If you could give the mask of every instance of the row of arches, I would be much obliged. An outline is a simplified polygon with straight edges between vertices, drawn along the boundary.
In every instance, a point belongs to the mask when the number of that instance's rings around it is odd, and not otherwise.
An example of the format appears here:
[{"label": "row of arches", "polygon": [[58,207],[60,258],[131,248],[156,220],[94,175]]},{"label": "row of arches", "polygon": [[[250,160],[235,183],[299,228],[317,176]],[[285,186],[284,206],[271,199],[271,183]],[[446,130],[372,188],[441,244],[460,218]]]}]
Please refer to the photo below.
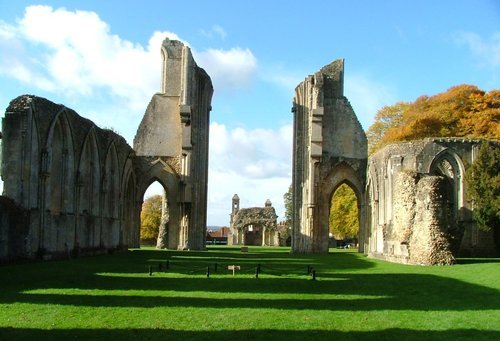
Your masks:
[{"label": "row of arches", "polygon": [[[133,152],[123,139],[111,131],[98,128],[90,121],[83,119],[69,109],[55,105],[45,100],[34,98],[24,112],[6,113],[2,150],[5,154],[2,170],[4,181],[4,195],[13,199],[28,211],[28,229],[24,233],[23,252],[26,256],[37,254],[56,254],[85,251],[98,252],[128,246],[138,246],[140,202],[138,198],[136,168]],[[39,111],[37,106],[47,107],[47,111]],[[19,233],[12,238],[22,238],[20,226]]]},{"label": "row of arches", "polygon": [[[136,199],[135,194],[135,176],[133,172],[131,159],[127,159],[120,168],[116,144],[111,133],[107,133],[111,138],[101,140],[99,145],[97,133],[103,133],[94,125],[88,126],[82,141],[74,140],[75,133],[69,123],[66,111],[63,110],[56,115],[48,131],[47,141],[42,152],[43,157],[47,159],[44,163],[45,169],[41,171],[45,176],[42,182],[45,192],[40,229],[39,249],[54,252],[63,249],[107,249],[136,244],[136,239],[131,226],[121,226],[120,221],[133,222],[137,220],[134,216]],[[126,214],[131,217],[120,217],[121,210]]]}]

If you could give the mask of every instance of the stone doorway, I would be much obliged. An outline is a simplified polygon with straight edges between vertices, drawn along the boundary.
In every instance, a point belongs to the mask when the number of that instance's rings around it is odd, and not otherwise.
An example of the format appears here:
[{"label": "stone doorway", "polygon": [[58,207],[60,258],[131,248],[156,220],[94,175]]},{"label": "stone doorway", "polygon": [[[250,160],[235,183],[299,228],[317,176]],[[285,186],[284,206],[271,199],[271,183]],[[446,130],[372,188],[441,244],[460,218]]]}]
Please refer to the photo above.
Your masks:
[{"label": "stone doorway", "polygon": [[262,244],[262,237],[263,239],[262,231],[262,227],[257,225],[248,225],[245,227],[244,238],[244,245],[257,246],[261,246]]},{"label": "stone doorway", "polygon": [[345,247],[347,248],[356,247],[359,237],[359,233],[360,219],[359,215],[360,207],[360,202],[357,197],[354,189],[347,183],[343,183],[334,190],[330,201],[329,222],[329,247]]}]

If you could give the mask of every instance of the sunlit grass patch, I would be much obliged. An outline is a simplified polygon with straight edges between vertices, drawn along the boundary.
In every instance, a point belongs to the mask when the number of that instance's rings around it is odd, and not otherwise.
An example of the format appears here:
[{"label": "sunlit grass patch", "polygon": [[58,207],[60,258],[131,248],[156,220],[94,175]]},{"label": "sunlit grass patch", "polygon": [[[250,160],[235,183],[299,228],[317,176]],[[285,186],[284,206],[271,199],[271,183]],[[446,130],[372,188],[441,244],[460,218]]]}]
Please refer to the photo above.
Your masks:
[{"label": "sunlit grass patch", "polygon": [[[380,338],[385,339],[459,339],[463,338],[498,339],[500,334],[500,261],[469,261],[446,267],[428,267],[401,265],[370,259],[351,250],[333,250],[329,255],[291,255],[286,248],[251,248],[250,253],[243,253],[236,247],[211,247],[204,252],[168,251],[151,249],[136,249],[121,254],[69,260],[4,266],[0,267],[0,339],[106,339],[110,338],[129,339],[280,339],[292,340],[341,338],[346,339]],[[241,266],[233,276],[227,265]],[[310,271],[313,267],[318,277],[313,281]],[[257,277],[255,271],[260,264],[261,271]]]}]

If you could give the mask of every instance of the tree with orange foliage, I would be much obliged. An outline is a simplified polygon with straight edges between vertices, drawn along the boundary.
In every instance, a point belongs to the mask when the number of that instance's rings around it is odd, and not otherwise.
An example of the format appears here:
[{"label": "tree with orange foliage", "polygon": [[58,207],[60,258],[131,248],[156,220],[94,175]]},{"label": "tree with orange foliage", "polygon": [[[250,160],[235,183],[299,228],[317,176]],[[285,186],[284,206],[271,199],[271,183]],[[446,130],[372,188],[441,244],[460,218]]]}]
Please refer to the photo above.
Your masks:
[{"label": "tree with orange foliage", "polygon": [[392,106],[382,108],[377,114],[374,122],[367,132],[370,154],[387,144],[398,141],[407,141],[420,139],[428,137],[456,137],[500,139],[500,90],[494,90],[486,92],[473,85],[461,85],[450,88],[446,91],[433,96],[421,96],[415,102],[409,103],[399,102]]}]

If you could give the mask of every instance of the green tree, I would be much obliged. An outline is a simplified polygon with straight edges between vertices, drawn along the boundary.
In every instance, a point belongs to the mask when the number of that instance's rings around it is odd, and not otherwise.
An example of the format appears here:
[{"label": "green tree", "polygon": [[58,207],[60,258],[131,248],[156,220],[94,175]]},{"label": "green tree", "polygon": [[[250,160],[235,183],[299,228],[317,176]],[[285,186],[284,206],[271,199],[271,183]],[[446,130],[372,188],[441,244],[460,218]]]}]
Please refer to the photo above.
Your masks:
[{"label": "green tree", "polygon": [[466,180],[468,187],[468,195],[474,206],[473,217],[481,229],[488,231],[493,230],[495,242],[498,250],[500,250],[500,155],[500,148],[492,147],[488,141],[482,144],[476,159],[466,172]]},{"label": "green tree", "polygon": [[292,226],[293,208],[293,200],[292,185],[290,185],[287,192],[283,195],[285,210],[285,224],[288,228]]},{"label": "green tree", "polygon": [[331,201],[329,223],[329,231],[333,234],[336,239],[344,239],[357,237],[359,230],[358,208],[356,195],[352,189],[347,184],[343,184],[335,191]]},{"label": "green tree", "polygon": [[152,242],[156,241],[159,232],[159,228],[161,220],[162,210],[162,195],[155,195],[146,199],[143,204],[141,214],[141,222],[140,235],[141,241],[148,242]]}]

